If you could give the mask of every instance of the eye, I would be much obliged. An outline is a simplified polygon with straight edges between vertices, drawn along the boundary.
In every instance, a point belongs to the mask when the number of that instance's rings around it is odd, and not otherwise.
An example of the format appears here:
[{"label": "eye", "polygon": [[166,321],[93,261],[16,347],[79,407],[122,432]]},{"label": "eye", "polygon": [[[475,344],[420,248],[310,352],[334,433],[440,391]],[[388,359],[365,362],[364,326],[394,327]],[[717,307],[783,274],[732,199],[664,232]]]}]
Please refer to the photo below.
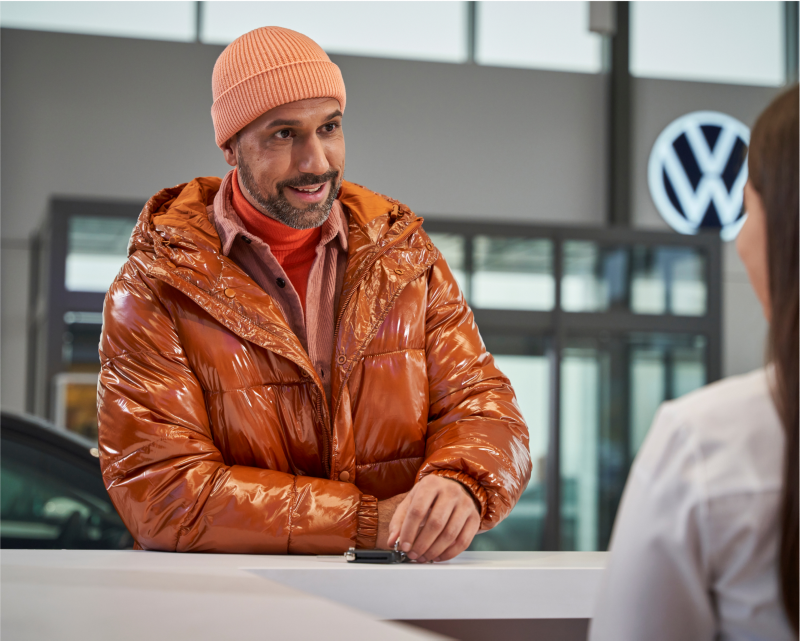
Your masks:
[{"label": "eye", "polygon": [[292,132],[288,129],[284,129],[277,132],[276,132],[275,136],[280,139],[285,139],[283,140],[290,138]]},{"label": "eye", "polygon": [[327,133],[331,133],[335,131],[338,127],[338,123],[327,123],[321,128]]}]

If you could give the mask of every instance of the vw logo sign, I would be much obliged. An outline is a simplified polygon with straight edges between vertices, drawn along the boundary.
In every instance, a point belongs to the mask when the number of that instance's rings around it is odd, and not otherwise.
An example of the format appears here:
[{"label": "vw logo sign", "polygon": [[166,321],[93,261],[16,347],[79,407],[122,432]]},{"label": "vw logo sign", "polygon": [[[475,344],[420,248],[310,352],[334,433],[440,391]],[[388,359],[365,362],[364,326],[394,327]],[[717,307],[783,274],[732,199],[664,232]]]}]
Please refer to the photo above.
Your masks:
[{"label": "vw logo sign", "polygon": [[696,234],[700,228],[718,228],[724,241],[735,238],[744,222],[743,189],[747,179],[747,166],[745,154],[750,134],[748,127],[732,117],[719,112],[701,111],[688,114],[672,122],[658,137],[650,155],[648,170],[649,187],[653,201],[660,214],[673,229],[684,234]]}]

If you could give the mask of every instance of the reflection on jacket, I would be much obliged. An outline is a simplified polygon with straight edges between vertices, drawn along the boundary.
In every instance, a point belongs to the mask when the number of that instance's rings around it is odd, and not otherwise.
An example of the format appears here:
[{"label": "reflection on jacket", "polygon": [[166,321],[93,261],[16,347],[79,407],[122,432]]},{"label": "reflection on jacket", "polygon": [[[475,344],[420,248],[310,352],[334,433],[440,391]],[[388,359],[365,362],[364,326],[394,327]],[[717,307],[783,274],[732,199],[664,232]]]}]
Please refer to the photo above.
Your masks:
[{"label": "reflection on jacket", "polygon": [[145,206],[130,241],[128,260],[106,295],[100,351],[102,366],[98,391],[100,456],[105,484],[118,511],[141,547],[152,550],[257,553],[338,553],[351,546],[375,547],[378,501],[409,490],[424,475],[437,474],[463,482],[482,506],[482,529],[492,528],[508,514],[527,484],[531,469],[527,430],[510,385],[484,347],[472,315],[444,259],[421,228],[422,220],[401,204],[346,181],[339,198],[350,214],[348,262],[337,317],[330,403],[312,363],[270,297],[221,251],[219,237],[205,210],[221,184],[219,178],[200,178],[158,193]]}]

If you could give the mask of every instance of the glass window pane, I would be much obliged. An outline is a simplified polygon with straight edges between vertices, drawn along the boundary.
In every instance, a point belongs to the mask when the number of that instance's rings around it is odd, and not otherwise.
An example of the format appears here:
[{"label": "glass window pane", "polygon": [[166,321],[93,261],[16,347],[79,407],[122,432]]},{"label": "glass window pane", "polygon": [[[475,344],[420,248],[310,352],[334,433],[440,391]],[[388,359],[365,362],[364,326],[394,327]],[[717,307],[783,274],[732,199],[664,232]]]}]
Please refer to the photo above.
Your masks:
[{"label": "glass window pane", "polygon": [[42,2],[2,2],[0,9],[0,27],[26,29],[162,40],[194,41],[196,37],[196,3],[175,1],[155,2],[146,1],[142,2],[123,1],[117,2],[59,2],[46,1]]},{"label": "glass window pane", "polygon": [[706,383],[706,340],[702,336],[636,333],[607,338],[570,337],[563,353],[561,372],[561,550],[589,550],[606,549],[630,463],[647,435],[656,411],[662,402],[695,390]]},{"label": "glass window pane", "polygon": [[203,2],[202,41],[207,43],[228,44],[237,37],[255,28],[272,25],[288,28],[304,34],[313,39],[328,53],[450,62],[464,62],[466,58],[466,2],[301,2],[226,2]]},{"label": "glass window pane", "polygon": [[637,246],[633,251],[631,286],[631,312],[643,314],[668,314],[691,316],[703,316],[707,311],[706,256],[698,249],[690,247],[645,247]]},{"label": "glass window pane", "polygon": [[603,248],[592,242],[586,241],[565,241],[563,245],[564,259],[564,272],[561,285],[561,300],[562,310],[573,312],[597,312],[606,311],[611,307],[625,305],[627,290],[628,268],[629,260],[627,250],[618,248]]},{"label": "glass window pane", "polygon": [[774,86],[785,83],[783,3],[774,1],[752,2],[724,2],[633,2],[631,12],[631,71],[634,76]]},{"label": "glass window pane", "polygon": [[477,35],[476,58],[478,63],[488,65],[536,68],[589,73],[598,73],[601,69],[601,36],[589,31],[589,2],[478,2],[477,13]]},{"label": "glass window pane", "polygon": [[529,484],[516,506],[505,520],[490,531],[475,538],[470,550],[540,550],[546,509],[546,496],[545,487],[549,413],[549,362],[544,350],[544,341],[535,337],[488,333],[484,336],[486,344],[493,356],[498,367],[510,380],[530,433],[530,447],[533,469]]},{"label": "glass window pane", "polygon": [[66,261],[65,286],[68,291],[106,292],[127,258],[127,245],[136,221],[127,218],[80,216],[70,218],[68,233],[68,248]]},{"label": "glass window pane", "polygon": [[670,310],[673,315],[703,316],[706,312],[707,289],[705,279],[706,263],[705,256],[692,248],[674,248],[670,253],[671,262],[670,297]]},{"label": "glass window pane", "polygon": [[428,235],[434,244],[440,251],[457,281],[462,292],[469,302],[468,282],[465,258],[466,253],[465,244],[465,239],[462,235],[445,233],[429,232]]},{"label": "glass window pane", "polygon": [[707,380],[705,361],[705,338],[698,336],[693,347],[677,348],[672,353],[672,383],[671,398],[677,398],[698,389],[706,384]]},{"label": "glass window pane", "polygon": [[595,349],[565,349],[561,365],[561,475],[562,481],[561,504],[561,537],[565,545],[562,549],[588,551],[597,549],[598,500],[598,436],[600,428],[600,382],[607,365],[605,356]]},{"label": "glass window pane", "polygon": [[650,427],[653,419],[658,408],[665,398],[666,378],[664,355],[662,351],[650,348],[641,347],[632,350],[630,366],[631,446],[633,455],[639,450]]},{"label": "glass window pane", "polygon": [[476,236],[473,241],[474,253],[474,272],[472,280],[472,304],[477,307],[497,309],[546,311],[553,309],[555,294],[554,278],[552,274],[553,252],[552,241],[545,239],[506,238],[482,236]]}]

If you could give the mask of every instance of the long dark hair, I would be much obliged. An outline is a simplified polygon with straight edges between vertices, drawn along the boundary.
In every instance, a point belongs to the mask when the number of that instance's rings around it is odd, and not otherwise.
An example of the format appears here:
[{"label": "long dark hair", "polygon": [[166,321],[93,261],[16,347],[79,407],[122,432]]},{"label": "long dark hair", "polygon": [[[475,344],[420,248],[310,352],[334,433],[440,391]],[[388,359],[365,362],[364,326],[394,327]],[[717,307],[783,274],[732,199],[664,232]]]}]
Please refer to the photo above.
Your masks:
[{"label": "long dark hair", "polygon": [[775,387],[773,394],[786,434],[786,444],[780,517],[779,579],[784,607],[794,630],[798,632],[798,537],[798,512],[800,501],[798,493],[798,436],[800,380],[798,374],[800,355],[798,317],[798,291],[799,287],[798,238],[800,231],[798,227],[798,145],[799,129],[798,86],[796,85],[775,99],[759,117],[752,131],[748,163],[750,182],[763,201],[766,217],[769,287],[771,310],[768,357],[775,370]]}]

